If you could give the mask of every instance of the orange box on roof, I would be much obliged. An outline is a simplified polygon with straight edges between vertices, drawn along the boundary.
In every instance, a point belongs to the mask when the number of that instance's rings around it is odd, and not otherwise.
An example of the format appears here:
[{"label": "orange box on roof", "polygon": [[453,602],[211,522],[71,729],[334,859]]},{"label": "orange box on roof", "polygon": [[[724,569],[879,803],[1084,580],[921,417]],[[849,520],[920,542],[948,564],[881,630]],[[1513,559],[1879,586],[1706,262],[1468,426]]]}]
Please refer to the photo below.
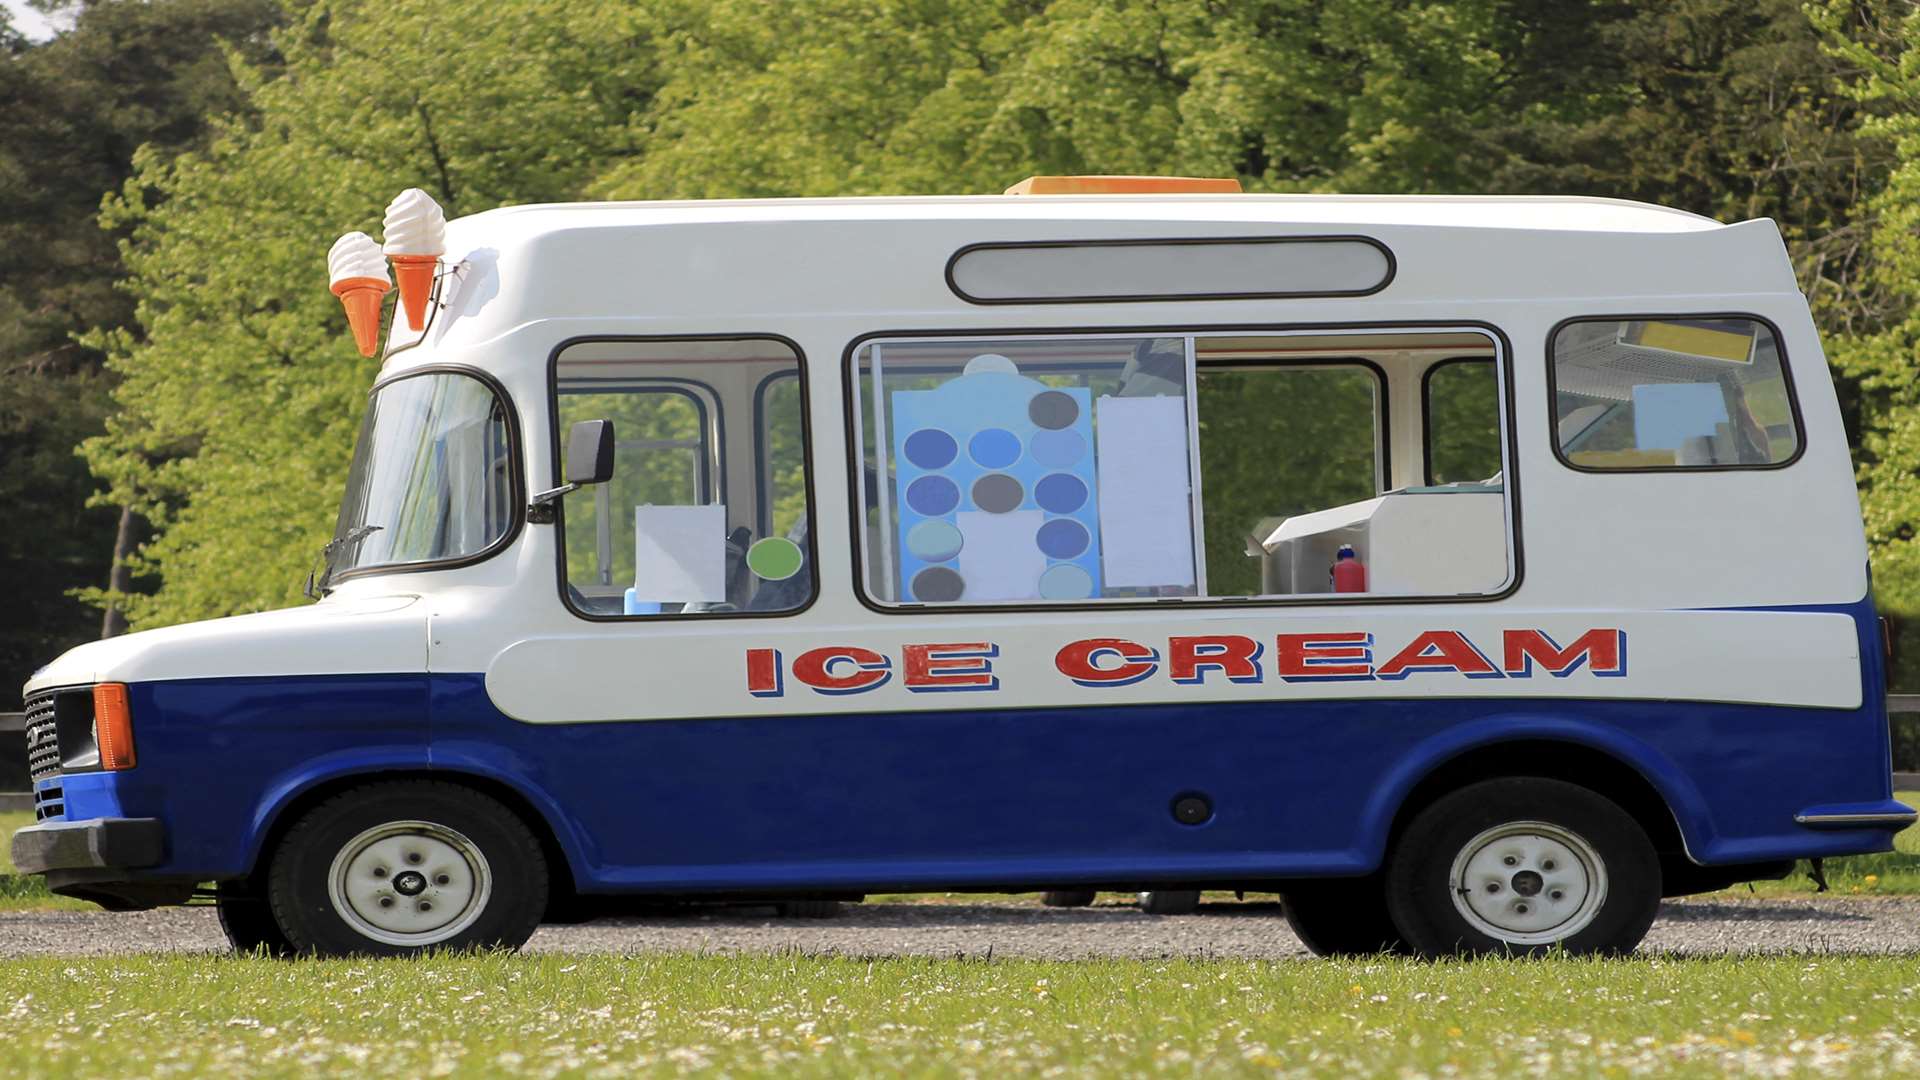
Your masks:
[{"label": "orange box on roof", "polygon": [[1006,189],[1007,195],[1038,194],[1101,194],[1242,193],[1241,185],[1236,178],[1215,178],[1140,176],[1032,176]]}]

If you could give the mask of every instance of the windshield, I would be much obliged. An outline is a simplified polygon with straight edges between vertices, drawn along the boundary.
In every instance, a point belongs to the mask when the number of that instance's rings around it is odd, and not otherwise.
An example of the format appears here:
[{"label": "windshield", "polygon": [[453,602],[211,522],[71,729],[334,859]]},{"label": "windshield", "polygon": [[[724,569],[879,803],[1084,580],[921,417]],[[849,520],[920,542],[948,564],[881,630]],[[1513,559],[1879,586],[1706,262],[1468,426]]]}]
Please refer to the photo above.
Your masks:
[{"label": "windshield", "polygon": [[502,540],[514,522],[511,444],[504,403],[486,383],[465,374],[438,372],[400,378],[379,387],[372,397],[351,468],[335,535],[326,552],[326,578],[371,567],[438,562],[476,555]]}]

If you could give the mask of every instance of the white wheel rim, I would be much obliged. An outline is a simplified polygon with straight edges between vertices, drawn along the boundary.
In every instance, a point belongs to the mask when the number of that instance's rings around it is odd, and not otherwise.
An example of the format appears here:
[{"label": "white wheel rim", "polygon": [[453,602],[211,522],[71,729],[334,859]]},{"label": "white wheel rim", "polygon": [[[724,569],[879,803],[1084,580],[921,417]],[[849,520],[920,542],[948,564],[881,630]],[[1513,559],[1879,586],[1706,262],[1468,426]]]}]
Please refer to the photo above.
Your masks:
[{"label": "white wheel rim", "polygon": [[1590,926],[1606,900],[1607,882],[1606,866],[1593,846],[1578,834],[1557,825],[1535,820],[1500,825],[1481,832],[1464,846],[1454,860],[1449,880],[1454,906],[1471,927],[1499,941],[1515,945],[1547,944],[1572,937]]},{"label": "white wheel rim", "polygon": [[452,939],[472,925],[486,907],[491,891],[491,872],[482,851],[467,837],[448,827],[424,821],[411,820],[386,823],[364,831],[342,846],[329,869],[329,897],[337,914],[357,932],[374,941],[400,946],[423,947]]}]

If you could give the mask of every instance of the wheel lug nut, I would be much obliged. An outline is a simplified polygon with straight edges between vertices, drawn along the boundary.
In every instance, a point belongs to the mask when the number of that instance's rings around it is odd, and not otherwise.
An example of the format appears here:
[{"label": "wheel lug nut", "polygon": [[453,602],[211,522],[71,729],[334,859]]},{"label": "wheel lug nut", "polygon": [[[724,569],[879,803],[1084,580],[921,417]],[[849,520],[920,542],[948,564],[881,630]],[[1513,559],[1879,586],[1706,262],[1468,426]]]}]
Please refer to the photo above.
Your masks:
[{"label": "wheel lug nut", "polygon": [[1489,893],[1498,893],[1502,887],[1496,882],[1491,882],[1487,884],[1486,889]]},{"label": "wheel lug nut", "polygon": [[377,867],[372,872],[375,877],[382,878],[386,878],[388,871],[383,867]]},{"label": "wheel lug nut", "polygon": [[1529,909],[1527,904],[1518,904],[1515,909],[1518,914],[1526,914]]},{"label": "wheel lug nut", "polygon": [[418,910],[423,912],[430,911],[432,907],[432,903],[425,901],[421,901],[418,905]]},{"label": "wheel lug nut", "polygon": [[1518,860],[1515,856],[1509,855],[1503,858],[1504,865],[1511,866],[1517,865]]},{"label": "wheel lug nut", "polygon": [[1564,893],[1560,891],[1553,891],[1549,896],[1555,901],[1561,901],[1564,897]]},{"label": "wheel lug nut", "polygon": [[1555,869],[1555,862],[1551,859],[1543,861],[1542,866],[1543,869],[1549,871]]},{"label": "wheel lug nut", "polygon": [[384,908],[391,907],[395,901],[390,897],[381,897],[379,901],[380,906]]},{"label": "wheel lug nut", "polygon": [[407,854],[407,861],[412,864],[418,864],[423,861],[423,857],[417,852]]},{"label": "wheel lug nut", "polygon": [[435,883],[442,886],[448,885],[450,882],[450,877],[445,874],[440,874],[435,877]]}]

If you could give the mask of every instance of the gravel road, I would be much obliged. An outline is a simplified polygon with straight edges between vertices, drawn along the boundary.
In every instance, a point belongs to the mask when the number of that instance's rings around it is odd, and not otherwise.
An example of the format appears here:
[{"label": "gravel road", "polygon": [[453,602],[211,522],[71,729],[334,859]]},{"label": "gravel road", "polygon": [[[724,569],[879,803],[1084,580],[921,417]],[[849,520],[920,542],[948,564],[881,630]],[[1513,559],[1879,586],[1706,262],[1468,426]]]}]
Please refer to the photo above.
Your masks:
[{"label": "gravel road", "polygon": [[[1208,904],[1189,917],[1153,917],[1116,902],[1085,909],[1048,909],[1029,901],[954,900],[850,906],[842,917],[829,920],[780,920],[763,908],[698,910],[542,928],[528,946],[530,951],[620,953],[695,951],[718,953],[793,950],[861,956],[1016,956],[1055,959],[1099,957],[1201,957],[1281,958],[1307,956],[1271,902]],[[1713,899],[1667,902],[1641,951],[1695,956],[1740,953],[1920,954],[1920,898]],[[131,914],[62,911],[0,913],[0,958],[217,951],[226,947],[211,908],[186,908]]]}]

